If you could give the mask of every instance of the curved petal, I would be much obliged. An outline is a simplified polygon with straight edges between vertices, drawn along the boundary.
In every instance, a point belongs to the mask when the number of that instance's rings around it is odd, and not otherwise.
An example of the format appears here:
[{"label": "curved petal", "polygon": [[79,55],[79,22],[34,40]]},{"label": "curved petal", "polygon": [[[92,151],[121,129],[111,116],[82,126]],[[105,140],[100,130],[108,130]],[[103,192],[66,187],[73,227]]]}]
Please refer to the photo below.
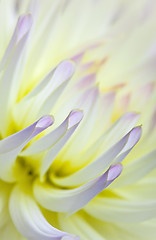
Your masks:
[{"label": "curved petal", "polygon": [[11,40],[7,48],[2,60],[0,64],[0,71],[3,68],[6,63],[13,52],[16,45],[21,41],[23,37],[29,33],[32,23],[32,18],[30,14],[26,14],[28,15],[24,15],[20,16],[16,25],[16,27]]},{"label": "curved petal", "polygon": [[10,118],[9,111],[15,102],[16,102],[23,71],[24,67],[24,63],[26,56],[26,44],[28,36],[29,33],[31,28],[32,22],[32,18],[30,14],[27,15],[24,15],[20,17],[17,23],[13,36],[7,49],[1,64],[1,68],[3,68],[6,64],[6,66],[2,74],[0,90],[0,106],[1,122],[0,127],[1,133],[3,137],[7,135],[6,134],[8,129],[9,116]]},{"label": "curved petal", "polygon": [[[64,60],[43,79],[40,84],[21,100],[16,106],[14,112],[14,117],[16,118],[18,117],[20,112],[23,112],[22,117],[17,120],[18,124],[24,120],[27,125],[31,120],[32,122],[34,118],[38,118],[38,116],[47,114],[52,111],[51,110],[54,105],[69,81],[73,74],[75,69],[74,64],[72,61],[68,60]],[[21,110],[23,110],[23,106],[25,107],[24,112]],[[40,102],[40,104],[37,103]]]},{"label": "curved petal", "polygon": [[7,184],[4,182],[0,180],[0,232],[2,227],[3,228],[4,225],[7,224],[9,218],[8,207],[8,200],[10,193],[11,187]]},{"label": "curved petal", "polygon": [[118,182],[119,183],[115,183],[114,187],[120,187],[124,186],[129,185],[137,181],[146,175],[151,171],[156,168],[156,150],[155,150],[151,152],[145,155],[144,155],[138,159],[131,162],[126,165],[125,170],[121,178]]},{"label": "curved petal", "polygon": [[62,177],[53,176],[55,175],[50,176],[53,182],[58,185],[65,186],[76,186],[81,184],[91,179],[101,173],[112,161],[117,162],[117,160],[118,160],[122,161],[124,158],[132,149],[139,140],[141,136],[141,127],[137,127],[135,128],[134,128],[112,147],[107,151],[99,157],[97,159],[78,171],[66,177]]},{"label": "curved petal", "polygon": [[81,209],[99,193],[115,180],[121,173],[122,169],[122,165],[120,164],[115,164],[117,165],[112,165],[104,174],[96,178],[81,186],[74,189],[68,190],[62,190],[50,187],[50,186],[36,182],[34,185],[34,194],[36,198],[40,205],[41,205],[45,208],[52,211],[63,212],[67,212],[74,213]]},{"label": "curved petal", "polygon": [[100,197],[96,197],[92,202],[85,206],[85,211],[96,218],[104,221],[115,222],[127,222],[131,223],[143,221],[153,218],[156,214],[156,200],[144,200],[140,201],[140,200],[141,199],[132,201],[133,200],[117,199]]},{"label": "curved petal", "polygon": [[31,196],[26,193],[22,192],[20,188],[17,185],[13,190],[13,191],[10,198],[9,205],[9,209],[12,220],[19,232],[24,236],[29,239],[34,240],[42,239],[43,240],[60,240],[67,239],[72,240],[76,239],[78,240],[79,238],[71,234],[66,233],[59,230],[51,226],[46,220],[40,210],[40,209],[36,203]]},{"label": "curved petal", "polygon": [[81,120],[83,116],[83,114],[81,110],[76,110],[71,111],[67,118],[64,120],[62,124],[53,131],[48,134],[37,140],[33,143],[26,149],[20,154],[23,156],[27,156],[37,154],[42,152],[43,151],[47,150],[56,144],[65,134],[68,130],[74,126],[77,126],[78,124]]},{"label": "curved petal", "polygon": [[51,116],[44,116],[34,123],[28,127],[0,141],[0,166],[1,164],[0,173],[0,178],[6,181],[14,181],[13,171],[12,166],[15,161],[17,156],[19,153],[26,145],[31,139],[53,124],[54,120]]},{"label": "curved petal", "polygon": [[88,219],[86,219],[84,214],[83,213],[75,214],[69,217],[66,217],[66,215],[62,213],[59,213],[58,216],[58,220],[61,227],[64,231],[70,231],[74,233],[75,234],[80,236],[80,239],[87,240],[92,240],[90,239],[99,240],[107,240],[104,236],[104,235],[99,234],[98,231],[96,231],[95,227],[91,226],[88,222]]}]

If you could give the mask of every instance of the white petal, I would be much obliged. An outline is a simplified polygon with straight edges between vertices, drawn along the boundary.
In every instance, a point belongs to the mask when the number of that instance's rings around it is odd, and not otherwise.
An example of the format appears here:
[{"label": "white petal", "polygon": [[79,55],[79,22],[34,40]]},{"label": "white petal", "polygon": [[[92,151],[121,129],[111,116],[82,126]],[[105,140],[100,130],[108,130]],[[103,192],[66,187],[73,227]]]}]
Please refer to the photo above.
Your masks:
[{"label": "white petal", "polygon": [[17,156],[19,153],[26,145],[31,139],[44,130],[53,124],[54,120],[51,116],[44,116],[36,122],[21,131],[14,134],[0,141],[0,166],[1,164],[0,173],[0,178],[6,181],[14,181],[13,170],[12,166],[15,161]]},{"label": "white petal", "polygon": [[91,226],[88,222],[88,219],[86,219],[86,215],[82,213],[83,214],[75,214],[69,217],[68,217],[64,214],[59,213],[58,216],[58,218],[59,224],[64,231],[68,231],[80,236],[80,239],[87,240],[93,240],[91,239],[98,240],[106,240],[103,235],[101,235],[96,231],[95,227]]},{"label": "white petal", "polygon": [[123,175],[122,175],[120,180],[116,183],[115,183],[114,187],[119,187],[128,185],[133,183],[137,181],[146,175],[151,171],[156,168],[156,150],[153,151],[143,156],[136,160],[134,160],[126,165]]},{"label": "white petal", "polygon": [[112,161],[117,162],[117,160],[118,160],[122,161],[124,158],[132,149],[139,140],[141,136],[141,127],[137,127],[133,129],[127,134],[119,141],[113,146],[110,148],[99,157],[89,164],[83,168],[76,172],[66,177],[63,177],[51,176],[52,181],[58,185],[65,186],[76,186],[88,181],[93,178],[95,177],[102,172],[103,172],[104,169],[110,165]]},{"label": "white petal", "polygon": [[33,143],[26,149],[20,154],[23,156],[27,156],[37,154],[50,148],[54,145],[55,145],[58,140],[62,138],[69,129],[78,124],[81,120],[83,115],[82,111],[78,110],[73,110],[63,122],[62,124],[53,131],[48,134],[37,140]]},{"label": "white petal", "polygon": [[13,222],[20,233],[27,238],[31,240],[36,240],[40,239],[47,240],[56,240],[67,239],[65,238],[72,240],[72,239],[76,239],[78,240],[79,238],[61,231],[51,226],[46,220],[42,214],[41,211],[36,203],[31,196],[27,193],[22,192],[20,188],[17,185],[13,190],[13,191],[10,198],[9,205],[10,214],[13,221]]},{"label": "white petal", "polygon": [[41,152],[46,151],[46,153],[42,161],[42,164],[40,172],[41,174],[41,179],[52,163],[56,157],[57,155],[64,146],[70,137],[74,132],[79,124],[83,116],[83,115],[82,111],[78,110],[73,110],[61,125],[53,131],[38,140],[33,143],[25,150],[19,155],[23,156],[27,156],[37,154]]},{"label": "white petal", "polygon": [[[35,89],[23,98],[15,108],[14,113],[15,120],[19,115],[22,111],[23,113],[22,115],[20,119],[17,120],[18,124],[24,120],[25,124],[28,124],[36,118],[37,118],[42,115],[49,114],[50,111],[51,113],[52,108],[54,105],[67,84],[69,80],[72,76],[75,68],[73,62],[68,60],[64,60],[64,61],[60,63],[57,67],[48,74]],[[25,108],[23,112],[23,107]]]},{"label": "white petal", "polygon": [[0,65],[0,70],[2,69],[8,60],[9,56],[10,57],[14,50],[15,45],[19,44],[19,43],[22,39],[30,30],[32,23],[32,18],[30,14],[28,14],[26,15],[20,16],[17,23],[16,27],[11,40],[4,55]]},{"label": "white petal", "polygon": [[26,56],[26,44],[29,32],[31,27],[32,21],[31,15],[29,14],[23,16],[19,18],[13,37],[7,50],[6,54],[2,63],[2,67],[7,61],[6,67],[2,73],[2,76],[0,86],[0,106],[1,122],[0,127],[1,133],[4,137],[7,133],[10,115],[10,109],[15,103],[16,102],[19,89],[22,77],[23,70],[25,65],[24,63]]},{"label": "white petal", "polygon": [[74,132],[78,126],[83,116],[83,115],[82,111],[75,110],[70,113],[67,122],[68,120],[68,127],[66,128],[64,128],[64,133],[60,139],[53,145],[50,148],[47,152],[43,160],[40,172],[41,179],[48,169],[58,154],[64,146],[68,140]]},{"label": "white petal", "polygon": [[40,205],[49,210],[59,212],[65,212],[74,213],[81,209],[99,193],[115,180],[121,173],[122,169],[122,165],[121,164],[117,164],[112,166],[111,166],[104,174],[77,188],[69,190],[64,190],[53,188],[51,186],[43,184],[36,182],[34,185],[34,194],[36,198]]},{"label": "white petal", "polygon": [[104,221],[115,222],[120,222],[118,221],[125,222],[138,222],[150,219],[154,217],[155,217],[156,211],[156,200],[144,200],[140,201],[140,198],[138,201],[136,200],[133,201],[125,199],[121,199],[115,198],[117,199],[101,197],[97,197],[91,202],[87,205],[85,207],[85,211],[96,218]]},{"label": "white petal", "polygon": [[[66,153],[66,157],[70,156],[70,158],[73,157],[81,151],[84,147],[90,140],[90,137],[96,122],[97,116],[98,105],[99,97],[98,98],[99,93],[98,89],[94,88],[87,90],[83,95],[83,97],[79,99],[78,104],[75,106],[78,106],[78,108],[83,109],[85,113],[83,121],[79,129],[79,133],[76,135],[75,136],[73,141],[69,142],[68,146],[67,146],[65,151]],[[63,156],[61,160],[62,161],[64,161],[65,160]]]}]

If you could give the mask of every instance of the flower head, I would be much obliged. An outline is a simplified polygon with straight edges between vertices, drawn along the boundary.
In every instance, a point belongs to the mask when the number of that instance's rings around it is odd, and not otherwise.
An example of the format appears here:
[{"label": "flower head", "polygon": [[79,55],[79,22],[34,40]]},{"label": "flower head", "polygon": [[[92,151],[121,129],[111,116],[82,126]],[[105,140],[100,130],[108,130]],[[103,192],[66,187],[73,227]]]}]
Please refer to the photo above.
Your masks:
[{"label": "flower head", "polygon": [[[154,186],[154,174],[156,149],[154,143],[156,135],[155,102],[156,98],[155,81],[155,68],[154,64],[156,35],[151,29],[155,26],[154,15],[155,4],[151,1],[137,2],[128,2],[127,6],[123,1],[100,1],[85,0],[81,6],[78,1],[19,1],[12,0],[0,3],[0,10],[1,16],[5,15],[7,19],[3,24],[0,54],[1,58],[0,69],[0,138],[0,239],[23,239],[42,240],[89,239],[145,239],[149,228],[153,226],[151,220],[156,214],[156,207],[155,196],[149,186]],[[136,45],[143,37],[147,38],[142,44]],[[153,239],[155,231],[150,233],[149,239]]]}]

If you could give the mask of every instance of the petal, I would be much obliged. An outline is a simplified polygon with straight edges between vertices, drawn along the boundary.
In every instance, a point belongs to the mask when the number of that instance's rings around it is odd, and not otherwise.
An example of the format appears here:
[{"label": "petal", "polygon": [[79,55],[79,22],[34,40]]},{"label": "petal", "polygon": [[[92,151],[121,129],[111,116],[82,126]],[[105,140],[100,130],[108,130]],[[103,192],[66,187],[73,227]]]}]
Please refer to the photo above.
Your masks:
[{"label": "petal", "polygon": [[63,190],[57,189],[47,185],[36,182],[34,185],[34,194],[36,198],[40,205],[49,210],[59,212],[67,212],[74,213],[81,209],[98,194],[116,179],[121,173],[122,169],[122,165],[120,164],[115,164],[117,165],[112,165],[104,174],[96,178],[81,186],[74,189],[68,190]]},{"label": "petal", "polygon": [[13,221],[13,222],[20,233],[27,238],[33,240],[43,239],[44,240],[60,240],[67,239],[65,238],[72,240],[72,239],[76,239],[78,240],[79,238],[67,233],[61,231],[51,226],[46,220],[41,212],[40,208],[38,206],[31,196],[26,193],[22,192],[20,188],[17,185],[13,190],[13,191],[10,198],[9,205],[9,209],[11,217]]},{"label": "petal", "polygon": [[61,162],[65,161],[68,157],[69,160],[68,155],[71,158],[78,154],[90,140],[90,137],[96,122],[97,117],[98,103],[99,99],[98,97],[99,93],[98,89],[94,88],[90,88],[92,89],[87,90],[78,101],[77,105],[75,106],[79,108],[77,109],[83,109],[83,110],[85,113],[82,123],[79,128],[79,130],[78,134],[75,134],[74,139],[67,144],[65,151],[65,155],[61,156]]},{"label": "petal", "polygon": [[37,154],[50,148],[54,145],[55,145],[58,140],[62,138],[69,129],[78,124],[81,120],[83,115],[82,111],[78,110],[73,110],[63,122],[62,124],[53,131],[48,134],[37,140],[33,143],[26,149],[20,154],[23,156],[27,156]]},{"label": "petal", "polygon": [[20,154],[23,156],[33,155],[41,152],[46,150],[46,153],[43,159],[43,160],[40,172],[41,174],[41,179],[45,173],[48,169],[56,157],[57,155],[64,146],[68,140],[74,132],[79,124],[83,116],[83,115],[82,111],[78,110],[73,110],[61,125],[53,131],[46,135],[35,142],[29,147],[24,151]]},{"label": "petal", "polygon": [[[66,86],[73,74],[75,69],[73,62],[68,60],[65,60],[62,62],[45,77],[38,86],[24,98],[19,103],[15,108],[14,113],[15,120],[19,115],[23,111],[23,115],[17,121],[19,125],[24,119],[24,124],[28,124],[33,121],[40,116],[43,115],[49,114],[51,111],[57,100]],[[23,106],[24,108],[24,113],[23,110]]]},{"label": "petal", "polygon": [[85,240],[92,240],[90,239],[98,240],[106,240],[103,235],[98,234],[98,233],[95,228],[88,223],[88,219],[86,220],[84,215],[83,214],[79,212],[79,214],[74,214],[71,216],[70,217],[66,217],[66,215],[61,213],[58,214],[58,218],[59,224],[64,231],[68,231],[73,233],[81,237],[79,238]]},{"label": "petal", "polygon": [[93,216],[98,219],[100,219],[104,221],[115,222],[127,222],[131,223],[138,222],[150,219],[156,216],[156,200],[144,200],[140,201],[140,200],[141,199],[132,201],[132,200],[113,198],[97,197],[91,202],[87,205],[85,207],[85,211],[92,216]]},{"label": "petal", "polygon": [[[138,114],[131,112],[125,114],[118,120],[105,132],[105,122],[103,125],[104,118],[107,123],[107,116],[108,110],[105,114],[105,118],[101,111],[97,113],[93,112],[87,116],[86,126],[83,130],[80,126],[78,134],[79,136],[79,140],[75,145],[75,138],[70,142],[68,144],[64,150],[59,157],[61,162],[59,169],[58,169],[62,176],[66,176],[71,174],[75,172],[92,162],[105,152],[125,135],[135,126],[138,120],[139,116]],[[96,117],[94,125],[90,124],[88,128],[88,123],[90,121],[90,117]],[[85,146],[82,151],[82,145],[85,139]],[[71,161],[70,162],[70,168],[68,168],[67,162]],[[87,133],[84,137],[84,132],[86,133],[87,129]],[[89,132],[89,138],[86,138]],[[114,96],[111,94],[106,96]],[[108,102],[105,98],[105,103]],[[95,130],[99,130],[99,133]],[[83,126],[84,119],[82,123]],[[103,107],[105,106],[103,103]],[[91,126],[92,129],[89,128]],[[86,116],[86,110],[85,113]],[[97,135],[100,134],[100,136]],[[75,148],[72,147],[75,146]],[[101,104],[102,106],[102,101]],[[96,123],[96,128],[95,126]]]},{"label": "petal", "polygon": [[19,89],[21,82],[23,71],[25,64],[24,64],[26,57],[26,44],[28,36],[32,23],[32,19],[30,14],[28,14],[20,17],[17,24],[13,37],[1,63],[3,69],[3,65],[7,65],[2,73],[0,89],[0,106],[1,122],[0,127],[1,133],[3,137],[6,136],[8,128],[10,116],[10,111],[9,111],[15,103],[16,102]]},{"label": "petal", "polygon": [[59,141],[55,142],[55,143],[47,152],[43,160],[40,172],[41,179],[48,169],[58,154],[64,146],[68,140],[74,132],[78,126],[83,116],[83,115],[82,111],[78,111],[76,110],[71,112],[68,118],[68,127],[64,133],[64,134],[60,139]]},{"label": "petal", "polygon": [[154,169],[156,168],[156,150],[155,150],[151,152],[145,155],[144,155],[138,159],[131,162],[126,165],[125,170],[121,178],[118,182],[119,183],[115,183],[114,187],[120,187],[128,185],[133,183],[137,181],[142,178]]},{"label": "petal", "polygon": [[0,180],[0,232],[2,227],[3,228],[4,225],[8,223],[9,216],[8,209],[8,200],[11,188],[9,185],[4,182]]},{"label": "petal", "polygon": [[113,146],[110,148],[99,157],[95,159],[95,160],[83,168],[76,172],[66,177],[63,177],[51,176],[52,181],[56,184],[58,185],[65,186],[76,186],[88,181],[96,176],[101,173],[104,169],[110,165],[112,161],[117,162],[117,160],[118,160],[122,161],[125,157],[132,149],[139,140],[141,136],[141,128],[139,127],[135,127],[137,128],[134,128],[119,141]]},{"label": "petal", "polygon": [[13,52],[14,50],[15,45],[19,44],[23,37],[29,33],[32,23],[32,18],[30,14],[26,14],[28,15],[23,15],[19,17],[16,27],[11,40],[4,55],[0,65],[0,71],[3,68],[6,63]]},{"label": "petal", "polygon": [[0,141],[0,166],[1,164],[0,173],[1,179],[5,180],[6,181],[14,181],[13,170],[12,166],[15,161],[17,156],[19,153],[26,145],[31,139],[53,124],[54,120],[51,116],[44,116],[36,122],[21,131],[14,134]]},{"label": "petal", "polygon": [[9,219],[8,219],[6,224],[5,225],[1,230],[0,228],[0,239],[6,240],[4,239],[19,240],[26,240],[17,230],[13,223],[12,224],[12,219],[11,221],[10,217],[9,215]]}]

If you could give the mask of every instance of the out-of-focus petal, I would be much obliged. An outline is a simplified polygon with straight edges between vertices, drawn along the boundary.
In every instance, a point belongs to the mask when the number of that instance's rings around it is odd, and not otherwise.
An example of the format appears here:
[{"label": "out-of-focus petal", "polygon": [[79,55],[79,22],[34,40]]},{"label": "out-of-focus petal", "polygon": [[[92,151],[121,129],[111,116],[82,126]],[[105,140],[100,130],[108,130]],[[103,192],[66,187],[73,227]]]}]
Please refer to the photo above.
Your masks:
[{"label": "out-of-focus petal", "polygon": [[41,212],[40,208],[38,206],[31,196],[27,193],[22,192],[20,188],[17,185],[13,190],[9,202],[9,209],[11,217],[13,221],[13,222],[20,233],[27,238],[33,240],[43,239],[44,240],[60,240],[67,239],[72,240],[76,239],[78,240],[79,238],[67,233],[61,231],[51,226],[46,220]]},{"label": "out-of-focus petal", "polygon": [[79,238],[81,239],[93,239],[102,240],[106,240],[103,235],[99,234],[94,227],[91,226],[86,219],[85,220],[84,214],[80,214],[80,212],[77,214],[73,214],[72,216],[68,217],[66,217],[66,214],[62,213],[58,213],[58,220],[61,227],[64,231],[68,231],[73,233],[81,237]]},{"label": "out-of-focus petal", "polygon": [[45,208],[52,211],[74,213],[81,209],[99,193],[115,180],[121,173],[122,169],[122,165],[120,164],[115,164],[117,165],[112,165],[104,174],[96,178],[81,186],[74,189],[68,190],[64,190],[53,188],[45,184],[40,184],[42,183],[36,182],[34,185],[34,194],[38,202]]},{"label": "out-of-focus petal", "polygon": [[37,121],[28,127],[0,141],[0,166],[1,164],[0,173],[0,178],[6,181],[14,181],[13,170],[12,166],[15,161],[17,156],[19,153],[26,145],[31,139],[53,124],[54,121],[52,117],[47,115],[41,118]]},{"label": "out-of-focus petal", "polygon": [[140,201],[140,199],[138,200],[133,201],[125,199],[106,198],[102,197],[98,197],[94,199],[94,200],[84,207],[85,211],[96,218],[104,221],[115,222],[132,222],[130,223],[144,221],[152,218],[155,217],[156,213],[156,200],[144,200]]}]

